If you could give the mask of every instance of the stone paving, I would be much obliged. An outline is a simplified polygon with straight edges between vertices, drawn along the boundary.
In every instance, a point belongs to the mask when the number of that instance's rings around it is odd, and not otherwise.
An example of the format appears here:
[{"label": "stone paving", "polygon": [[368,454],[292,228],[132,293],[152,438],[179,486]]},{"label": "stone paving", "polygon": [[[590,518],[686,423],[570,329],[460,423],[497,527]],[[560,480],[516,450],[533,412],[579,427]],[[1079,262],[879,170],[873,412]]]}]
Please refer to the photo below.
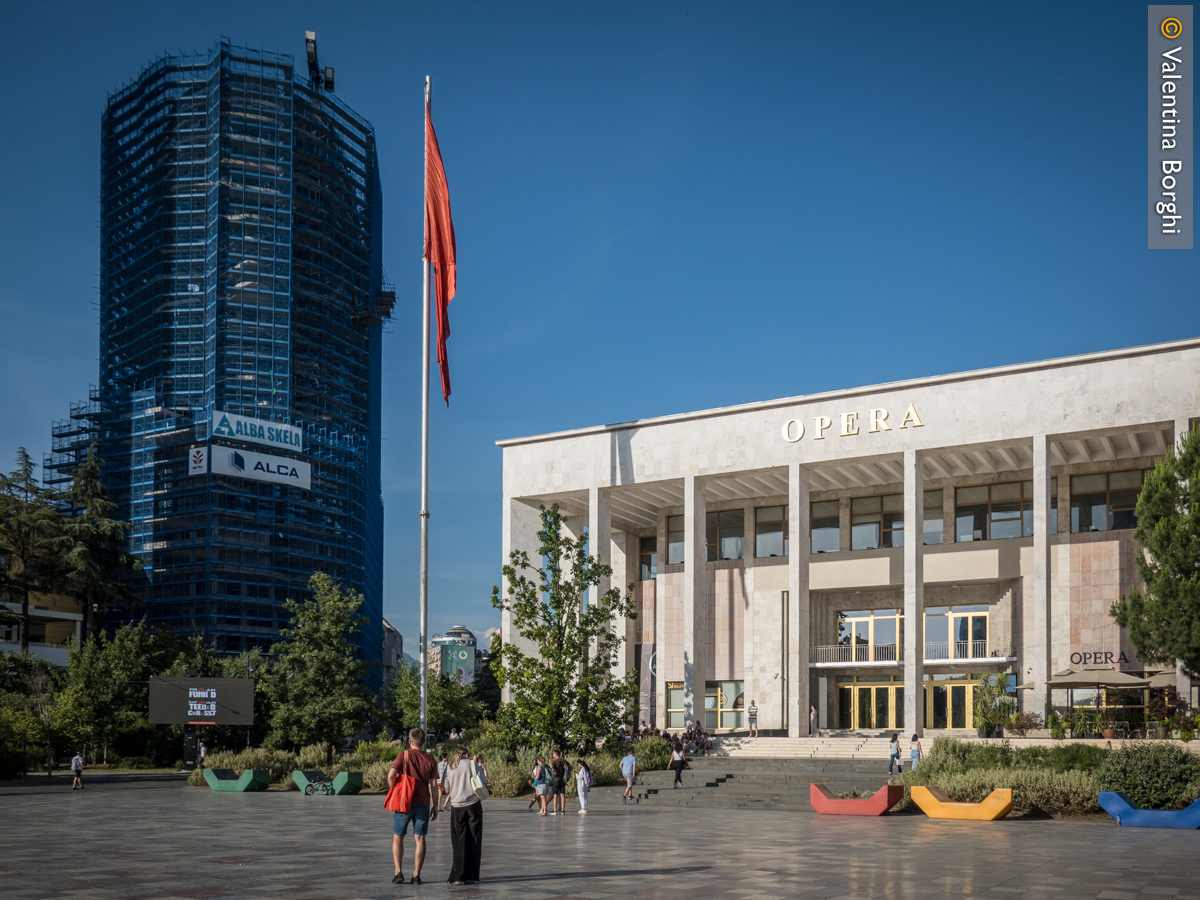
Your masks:
[{"label": "stone paving", "polygon": [[50,898],[275,898],[395,898],[399,897],[528,898],[809,898],[1099,898],[1103,900],[1200,900],[1200,831],[1121,829],[1106,821],[1007,820],[994,823],[938,822],[917,814],[874,818],[821,817],[802,812],[596,806],[591,814],[541,818],[525,811],[525,801],[487,801],[482,884],[475,886],[445,885],[450,855],[448,819],[433,823],[423,886],[391,886],[390,817],[382,808],[382,796],[306,797],[298,793],[220,794],[186,786],[172,775],[93,779],[88,791],[8,782],[0,786],[0,895],[7,900]]}]

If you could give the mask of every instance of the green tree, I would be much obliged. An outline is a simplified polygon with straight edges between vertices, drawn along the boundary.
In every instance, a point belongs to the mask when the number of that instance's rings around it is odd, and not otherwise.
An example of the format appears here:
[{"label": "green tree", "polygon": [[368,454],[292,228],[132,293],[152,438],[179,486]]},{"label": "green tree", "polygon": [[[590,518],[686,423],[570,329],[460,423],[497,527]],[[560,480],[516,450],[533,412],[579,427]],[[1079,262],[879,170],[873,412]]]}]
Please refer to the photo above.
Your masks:
[{"label": "green tree", "polygon": [[[618,617],[636,616],[632,593],[614,587],[599,597],[597,587],[613,570],[587,553],[587,535],[573,539],[563,533],[564,518],[556,504],[549,508],[541,507],[542,527],[539,534],[540,567],[533,564],[525,551],[513,551],[502,570],[508,592],[502,596],[499,586],[492,587],[492,606],[510,614],[513,629],[537,652],[529,656],[514,644],[503,644],[496,634],[492,647],[493,667],[499,684],[509,690],[513,700],[500,708],[500,723],[510,739],[528,745],[550,744],[561,750],[593,747],[597,740],[615,735],[620,729],[628,705],[638,694],[634,673],[618,678],[612,675],[622,637],[613,626]],[[584,595],[590,589],[590,602],[584,605]]]},{"label": "green tree", "polygon": [[1137,502],[1135,538],[1143,551],[1135,555],[1144,588],[1133,588],[1111,607],[1111,615],[1125,629],[1141,661],[1171,665],[1179,661],[1193,677],[1200,675],[1200,428],[1193,428],[1178,448],[1170,448],[1146,479]]},{"label": "green tree", "polygon": [[[432,731],[443,732],[455,727],[471,727],[481,718],[484,709],[472,685],[465,685],[458,679],[445,674],[430,672],[427,681],[427,724]],[[396,672],[385,688],[385,697],[393,727],[402,732],[419,725],[420,719],[419,693],[420,689],[419,666],[402,660],[398,665]]]},{"label": "green tree", "polygon": [[91,634],[95,626],[91,615],[119,604],[130,610],[140,604],[141,594],[129,581],[142,567],[142,560],[128,552],[131,524],[112,517],[117,507],[109,498],[101,479],[102,462],[94,444],[88,448],[87,460],[75,471],[66,499],[74,513],[62,521],[62,534],[52,542],[61,555],[66,569],[65,584],[82,602],[84,636]]},{"label": "green tree", "polygon": [[294,749],[309,744],[324,742],[337,746],[367,722],[372,706],[370,697],[362,681],[367,672],[367,664],[356,658],[352,636],[364,619],[358,612],[363,603],[362,595],[344,591],[333,578],[324,573],[315,573],[308,583],[313,597],[300,603],[290,599],[285,602],[291,617],[290,626],[281,633],[288,641],[275,644],[272,649],[277,659],[273,680],[276,693],[267,744]]},{"label": "green tree", "polygon": [[18,448],[16,469],[6,475],[0,475],[0,548],[0,592],[20,604],[20,646],[22,651],[28,651],[30,591],[50,590],[63,574],[63,563],[53,541],[61,534],[62,517],[53,501],[53,495],[38,483],[34,474],[36,466],[24,448]]},{"label": "green tree", "polygon": [[31,672],[28,682],[28,709],[32,716],[32,721],[26,720],[32,727],[26,738],[31,743],[36,741],[44,745],[46,754],[47,774],[51,774],[59,752],[67,748],[80,749],[91,733],[89,717],[83,705],[83,698],[77,688],[69,688],[56,691],[52,676],[43,669],[37,668]]}]

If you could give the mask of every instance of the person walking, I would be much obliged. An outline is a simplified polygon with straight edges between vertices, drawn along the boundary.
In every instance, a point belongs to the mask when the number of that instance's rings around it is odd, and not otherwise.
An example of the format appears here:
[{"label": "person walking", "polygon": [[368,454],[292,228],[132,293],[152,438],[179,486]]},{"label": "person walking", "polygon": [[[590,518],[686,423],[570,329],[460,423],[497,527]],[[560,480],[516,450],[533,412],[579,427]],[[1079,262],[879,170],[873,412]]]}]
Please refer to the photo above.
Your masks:
[{"label": "person walking", "polygon": [[84,789],[82,778],[84,763],[83,751],[81,750],[71,759],[71,768],[73,775],[72,790],[80,790]]},{"label": "person walking", "polygon": [[673,789],[678,789],[682,784],[681,774],[687,761],[686,756],[686,752],[682,743],[677,742],[673,745],[670,765],[674,773]]},{"label": "person walking", "polygon": [[469,751],[464,747],[457,750],[452,754],[442,785],[450,799],[451,822],[452,866],[446,882],[450,884],[475,884],[480,880],[483,828],[482,803],[472,783],[472,775],[477,776],[486,788],[486,781],[481,770],[469,756]]},{"label": "person walking", "polygon": [[818,714],[815,706],[810,706],[809,725],[810,723],[810,735],[815,736],[819,736],[818,721]]},{"label": "person walking", "polygon": [[533,775],[535,794],[535,798],[539,807],[539,816],[547,816],[547,797],[549,793],[552,780],[552,772],[546,764],[544,757],[539,755],[536,759]]},{"label": "person walking", "polygon": [[633,787],[636,776],[637,768],[637,758],[631,750],[620,762],[621,770],[626,782],[626,788],[622,796],[624,803],[633,798]]},{"label": "person walking", "polygon": [[483,755],[478,753],[474,758],[474,761],[482,773],[484,781],[486,782],[488,775]]},{"label": "person walking", "polygon": [[910,744],[911,758],[910,771],[915,771],[923,755],[920,741],[917,734],[913,733]]},{"label": "person walking", "polygon": [[207,753],[207,748],[205,743],[201,741],[198,748],[199,764],[199,768],[204,769]]},{"label": "person walking", "polygon": [[[437,779],[439,786],[443,783],[448,767],[447,753],[443,752],[440,756],[437,766]],[[443,793],[443,798],[438,811],[445,811],[450,805],[450,800],[448,794]]]},{"label": "person walking", "polygon": [[749,733],[750,737],[758,738],[758,707],[752,698],[750,704],[747,709]]},{"label": "person walking", "polygon": [[398,754],[388,771],[388,788],[392,788],[401,774],[409,775],[415,780],[409,812],[394,812],[392,849],[395,873],[392,880],[393,885],[405,883],[402,872],[404,852],[404,838],[411,822],[414,836],[414,868],[411,884],[422,884],[420,874],[426,854],[426,838],[429,822],[437,820],[440,794],[436,761],[424,749],[427,734],[420,728],[413,728],[408,733],[409,749]]},{"label": "person walking", "polygon": [[594,779],[589,767],[583,759],[579,759],[576,764],[575,775],[577,793],[581,808],[578,814],[588,814],[588,792],[594,783]]},{"label": "person walking", "polygon": [[898,734],[893,732],[889,738],[889,776],[893,775],[893,765],[897,766],[902,775],[902,764],[900,761],[900,752]]},{"label": "person walking", "polygon": [[570,766],[558,750],[552,750],[552,760],[550,766],[553,777],[551,788],[551,800],[552,806],[551,815],[565,814],[565,801],[566,781],[569,774]]}]

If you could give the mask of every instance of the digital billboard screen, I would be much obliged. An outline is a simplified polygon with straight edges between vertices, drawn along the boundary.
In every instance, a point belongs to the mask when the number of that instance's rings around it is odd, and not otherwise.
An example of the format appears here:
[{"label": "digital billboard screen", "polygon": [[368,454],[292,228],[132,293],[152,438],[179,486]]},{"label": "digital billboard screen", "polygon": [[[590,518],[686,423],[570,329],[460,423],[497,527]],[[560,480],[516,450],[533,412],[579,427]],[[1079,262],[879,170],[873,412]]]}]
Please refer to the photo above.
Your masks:
[{"label": "digital billboard screen", "polygon": [[188,678],[151,677],[149,687],[149,722],[155,724],[230,725],[250,726],[254,723],[254,679]]}]

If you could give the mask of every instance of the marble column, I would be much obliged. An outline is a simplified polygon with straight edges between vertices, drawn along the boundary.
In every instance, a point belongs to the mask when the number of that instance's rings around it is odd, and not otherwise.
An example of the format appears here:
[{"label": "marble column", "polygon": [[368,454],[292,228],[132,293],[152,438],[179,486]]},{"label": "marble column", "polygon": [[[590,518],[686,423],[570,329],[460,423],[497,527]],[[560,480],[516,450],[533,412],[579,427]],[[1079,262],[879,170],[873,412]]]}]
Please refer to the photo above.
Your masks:
[{"label": "marble column", "polygon": [[685,725],[702,719],[705,687],[709,666],[710,651],[707,630],[706,525],[706,505],[701,480],[692,474],[684,477],[684,520],[685,542],[683,608],[684,677],[683,682]]},{"label": "marble column", "polygon": [[923,672],[924,650],[923,541],[924,501],[923,474],[919,454],[914,450],[905,450],[903,455],[904,503],[904,658],[903,663],[904,685],[904,713],[905,731],[922,735],[924,724],[924,685]]},{"label": "marble column", "polygon": [[809,568],[811,537],[811,513],[809,480],[806,468],[799,464],[790,464],[788,468],[789,498],[788,512],[789,523],[787,638],[787,658],[785,722],[789,737],[809,736],[809,679],[810,617]]},{"label": "marble column", "polygon": [[1050,518],[1051,503],[1057,503],[1057,497],[1051,496],[1050,447],[1050,436],[1041,434],[1033,437],[1032,455],[1033,479],[1033,582],[1032,597],[1024,604],[1027,611],[1024,646],[1020,655],[1026,671],[1024,677],[1018,673],[1018,680],[1032,682],[1034,688],[1026,693],[1029,710],[1043,716],[1047,715],[1049,697],[1046,682],[1051,674],[1051,635],[1052,609]]}]

